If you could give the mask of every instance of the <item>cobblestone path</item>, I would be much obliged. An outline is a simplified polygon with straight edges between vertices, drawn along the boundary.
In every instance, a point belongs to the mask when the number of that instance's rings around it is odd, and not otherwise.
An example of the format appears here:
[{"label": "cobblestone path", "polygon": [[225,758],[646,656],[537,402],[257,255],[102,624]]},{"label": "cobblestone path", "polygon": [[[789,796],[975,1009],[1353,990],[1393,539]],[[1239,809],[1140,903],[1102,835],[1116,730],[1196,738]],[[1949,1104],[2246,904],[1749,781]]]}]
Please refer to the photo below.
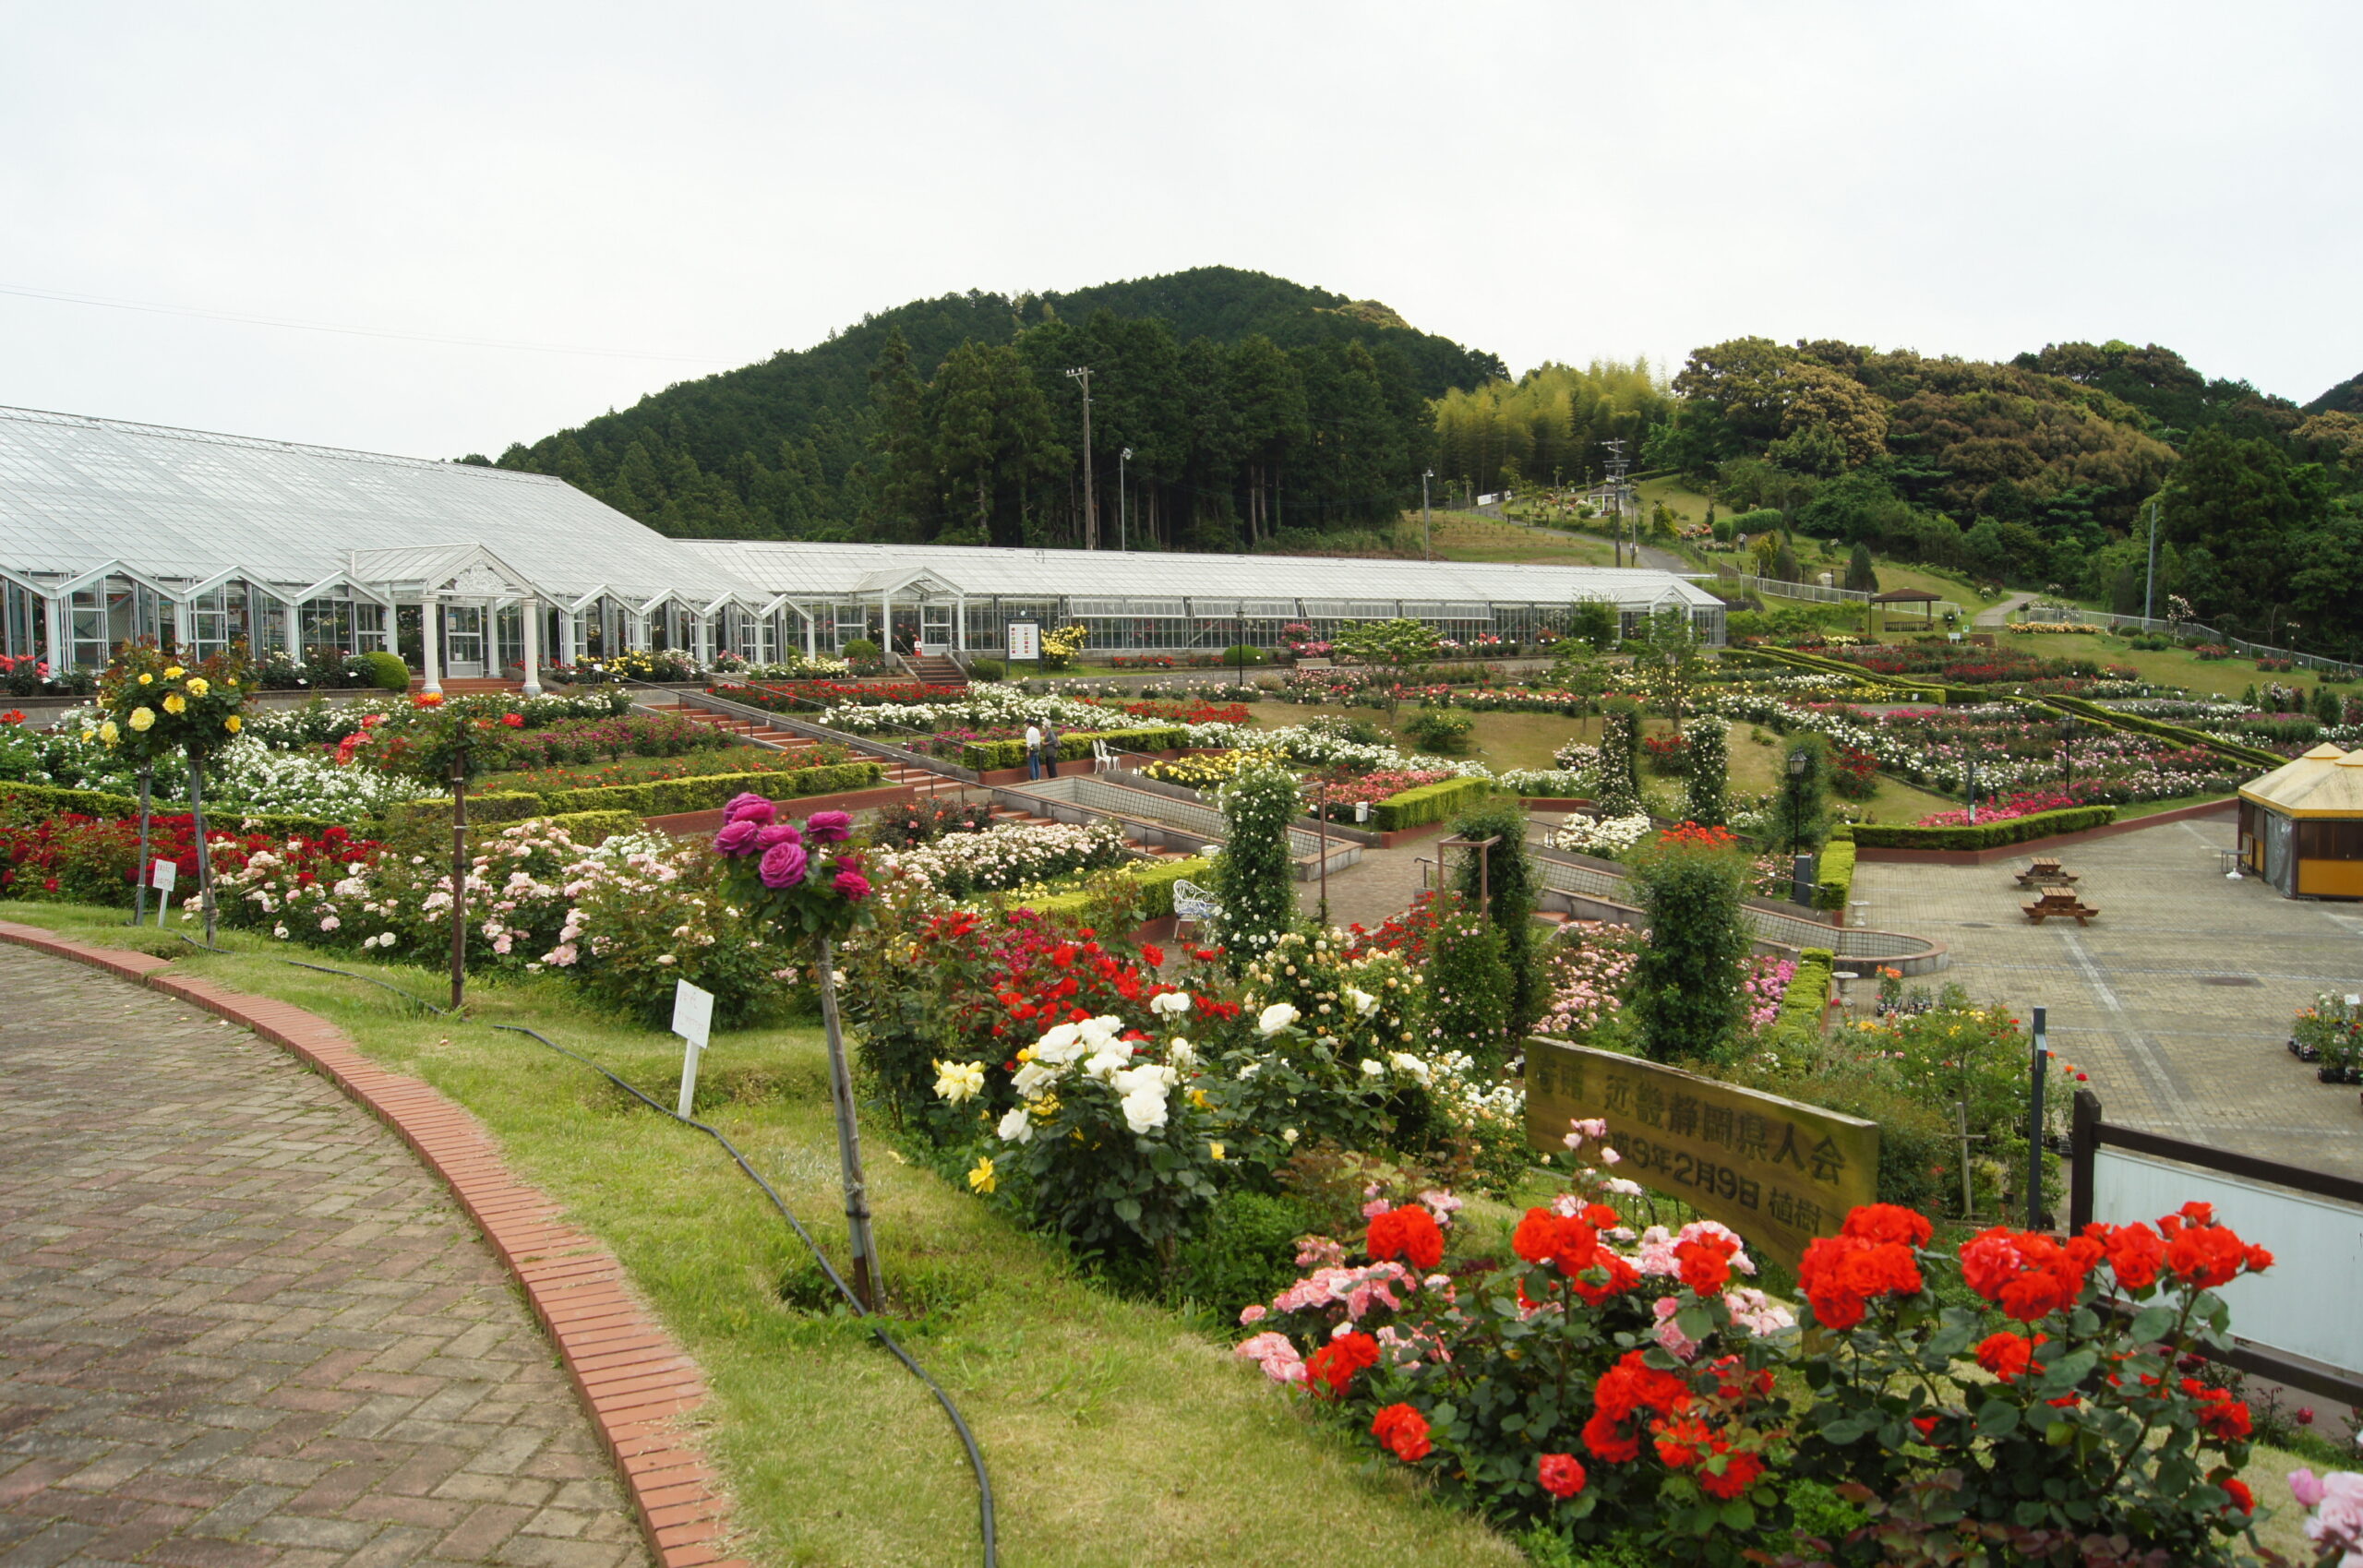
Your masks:
[{"label": "cobblestone path", "polygon": [[187,1568],[317,1568],[496,1562],[527,1568],[642,1568],[647,1554],[573,1393],[496,1261],[444,1192],[391,1134],[274,1047],[199,1011],[63,961],[0,947],[0,1568],[108,1562]]}]

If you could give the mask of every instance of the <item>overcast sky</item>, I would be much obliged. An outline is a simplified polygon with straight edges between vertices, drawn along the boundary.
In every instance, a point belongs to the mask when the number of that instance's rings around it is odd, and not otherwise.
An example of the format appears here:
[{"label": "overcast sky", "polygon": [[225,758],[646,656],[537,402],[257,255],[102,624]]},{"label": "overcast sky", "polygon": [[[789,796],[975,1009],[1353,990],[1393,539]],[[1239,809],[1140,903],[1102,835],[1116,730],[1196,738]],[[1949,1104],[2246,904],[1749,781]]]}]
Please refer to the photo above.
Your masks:
[{"label": "overcast sky", "polygon": [[[2152,341],[2300,402],[2363,368],[2363,5],[2327,3],[2001,5],[1734,3],[1017,5],[717,3],[691,6],[0,3],[0,289],[365,329],[366,337],[0,294],[0,402],[438,457],[532,439],[674,382],[814,342],[865,314],[943,292],[1056,290],[1220,262],[1388,303],[1412,322],[1528,367],[1543,359],[1670,355],[1732,336],[1821,337],[1987,358],[2070,339]],[[607,351],[598,355],[417,341],[419,337]]]}]

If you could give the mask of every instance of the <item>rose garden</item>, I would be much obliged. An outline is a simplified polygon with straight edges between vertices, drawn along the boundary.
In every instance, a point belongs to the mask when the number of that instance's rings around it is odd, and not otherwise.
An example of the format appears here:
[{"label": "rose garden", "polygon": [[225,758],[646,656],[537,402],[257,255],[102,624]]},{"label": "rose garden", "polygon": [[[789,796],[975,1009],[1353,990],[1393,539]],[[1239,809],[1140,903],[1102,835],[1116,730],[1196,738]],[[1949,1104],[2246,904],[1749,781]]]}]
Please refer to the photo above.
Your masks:
[{"label": "rose garden", "polygon": [[[2018,856],[2213,802],[2314,748],[2363,744],[2363,701],[2328,682],[2203,698],[2038,647],[1801,636],[1709,651],[1677,614],[1618,631],[1578,617],[1531,646],[1455,648],[1415,621],[1363,623],[1264,667],[1148,669],[1070,683],[866,679],[836,662],[579,675],[549,694],[342,692],[271,707],[245,661],[126,645],[83,707],[42,728],[0,714],[0,865],[8,917],[304,1003],[461,1101],[618,1253],[722,1397],[712,1452],[779,1558],[810,1527],[849,1561],[959,1561],[976,1532],[967,1472],[858,1324],[874,1309],[954,1392],[991,1471],[1012,1561],[1298,1562],[1344,1547],[1404,1562],[1779,1564],[2363,1562],[2354,1424],[2233,1363],[2241,1323],[2220,1292],[2288,1266],[2198,1198],[2082,1225],[2068,1151],[2079,1068],[2055,1054],[2039,1098],[2028,996],[1973,994],[1929,959],[1854,958],[1856,880],[1873,857]],[[593,1077],[516,1039],[535,1028],[732,1132],[817,1233],[829,1265],[780,1240],[733,1179]],[[2327,991],[2298,1015],[2258,1019],[2333,1082],[2357,1066],[2354,1005]],[[818,1525],[837,1495],[882,1496],[908,1465],[910,1496],[892,1537]],[[716,1032],[691,1093],[668,1024],[685,986],[711,997]],[[1046,761],[1149,804],[1098,807],[1020,778]],[[1629,1071],[1668,1090],[1566,1100]]]}]

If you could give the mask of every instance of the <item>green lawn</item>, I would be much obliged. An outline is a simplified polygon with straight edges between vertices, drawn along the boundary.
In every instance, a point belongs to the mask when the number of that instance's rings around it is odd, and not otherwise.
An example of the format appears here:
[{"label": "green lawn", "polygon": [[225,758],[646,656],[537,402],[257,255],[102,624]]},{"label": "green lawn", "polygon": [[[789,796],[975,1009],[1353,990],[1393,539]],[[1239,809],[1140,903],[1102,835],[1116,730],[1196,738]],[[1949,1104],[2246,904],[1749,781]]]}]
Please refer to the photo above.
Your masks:
[{"label": "green lawn", "polygon": [[[6,916],[101,944],[153,945],[192,970],[245,990],[280,997],[332,1019],[384,1066],[421,1076],[484,1120],[516,1167],[617,1251],[637,1288],[701,1364],[714,1395],[709,1444],[765,1564],[943,1564],[975,1561],[976,1490],[955,1439],[931,1397],[848,1319],[808,1309],[819,1277],[792,1237],[708,1141],[629,1103],[585,1070],[489,1023],[528,1023],[669,1100],[678,1083],[679,1042],[592,1011],[558,979],[479,984],[468,1023],[431,1019],[370,986],[271,963],[254,936],[228,934],[222,957],[122,928],[123,911],[6,902]],[[1429,1502],[1229,1355],[1221,1343],[1162,1308],[1113,1297],[1079,1276],[1063,1252],[892,1151],[885,1128],[870,1126],[870,1167],[886,1278],[906,1320],[897,1333],[961,1404],[992,1467],[1005,1562],[1096,1568],[1108,1563],[1295,1565],[1340,1556],[1409,1565],[1517,1564],[1522,1555],[1478,1522]],[[701,1108],[745,1150],[825,1243],[843,1236],[822,1045],[816,1030],[774,1028],[717,1035],[702,1071]],[[345,959],[343,965],[432,998],[438,981],[426,971]]]}]

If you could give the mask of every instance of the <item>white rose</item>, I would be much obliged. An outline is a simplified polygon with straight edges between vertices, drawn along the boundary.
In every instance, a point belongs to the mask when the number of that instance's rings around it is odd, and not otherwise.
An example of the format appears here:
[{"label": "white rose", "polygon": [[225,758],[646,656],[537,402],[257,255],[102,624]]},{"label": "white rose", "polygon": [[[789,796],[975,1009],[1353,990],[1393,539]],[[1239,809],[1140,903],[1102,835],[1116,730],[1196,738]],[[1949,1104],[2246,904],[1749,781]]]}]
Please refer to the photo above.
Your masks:
[{"label": "white rose", "polygon": [[1263,1010],[1259,1017],[1257,1026],[1260,1034],[1269,1036],[1292,1024],[1301,1015],[1298,1010],[1287,1003],[1275,1003]]},{"label": "white rose", "polygon": [[1030,1143],[1033,1133],[1033,1127],[1027,1111],[1023,1107],[1015,1107],[1005,1113],[997,1125],[997,1132],[1002,1141],[1019,1143]]},{"label": "white rose", "polygon": [[1123,1097],[1120,1103],[1129,1128],[1135,1135],[1145,1134],[1166,1124],[1167,1117],[1167,1102],[1162,1087],[1145,1087]]},{"label": "white rose", "polygon": [[1160,994],[1151,999],[1149,1005],[1153,1013],[1162,1016],[1177,1015],[1189,1011],[1193,1000],[1187,992],[1174,991]]},{"label": "white rose", "polygon": [[935,1083],[935,1093],[954,1106],[981,1095],[984,1089],[984,1071],[981,1064],[973,1062],[949,1062],[938,1060],[939,1075]]}]

